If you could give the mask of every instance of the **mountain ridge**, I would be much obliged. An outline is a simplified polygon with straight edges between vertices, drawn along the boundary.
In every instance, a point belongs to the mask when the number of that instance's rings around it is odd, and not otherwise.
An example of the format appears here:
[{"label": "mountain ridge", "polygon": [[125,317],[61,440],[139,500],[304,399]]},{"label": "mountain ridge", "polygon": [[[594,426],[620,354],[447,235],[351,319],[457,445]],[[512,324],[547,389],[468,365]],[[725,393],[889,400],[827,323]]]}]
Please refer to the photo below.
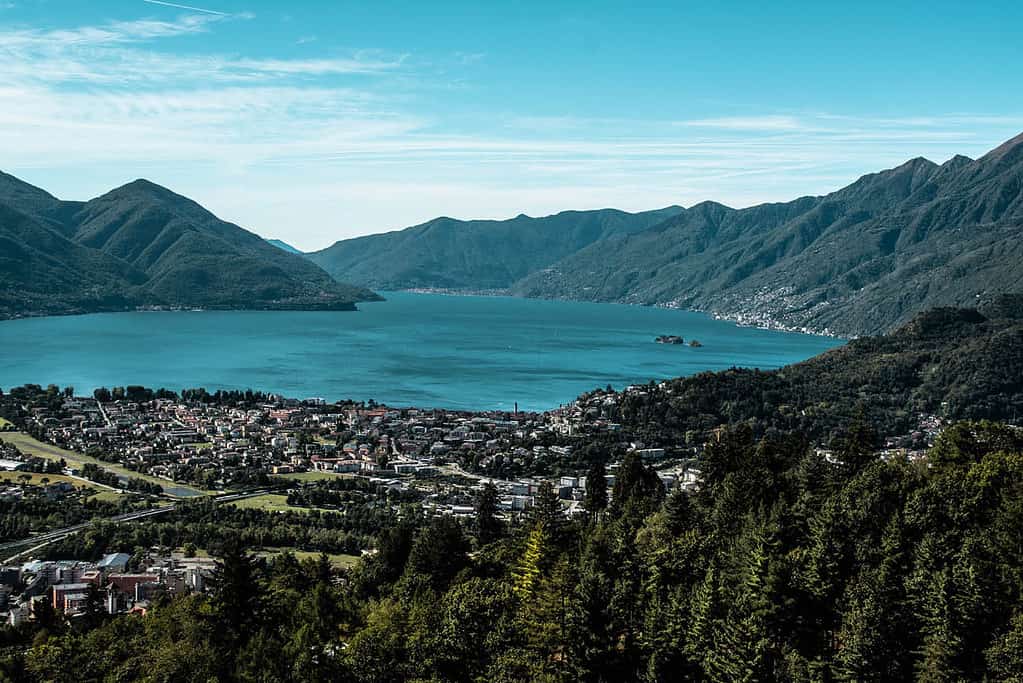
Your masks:
[{"label": "mountain ridge", "polygon": [[498,291],[519,296],[666,306],[700,310],[745,324],[847,336],[879,333],[898,327],[920,311],[939,306],[973,306],[1023,286],[1023,184],[1023,137],[1022,133],[975,160],[958,154],[940,164],[918,156],[895,167],[864,175],[832,193],[735,209],[711,200],[672,210],[658,222],[634,221],[631,227],[567,242],[562,233],[578,228],[569,221],[572,211],[536,220],[527,238],[506,235],[523,217],[502,221],[457,221],[441,218],[408,229],[341,241],[308,257],[334,274],[344,273],[360,284],[395,289],[443,289],[451,291]]},{"label": "mountain ridge", "polygon": [[647,228],[680,211],[680,207],[667,207],[657,210],[633,214],[615,209],[602,209],[587,211],[565,211],[539,218],[520,215],[508,220],[479,220],[463,221],[447,217],[440,217],[406,229],[340,241],[326,249],[306,254],[308,258],[336,277],[342,275],[379,289],[435,288],[500,289],[509,286],[528,273],[543,267],[597,239]]},{"label": "mountain ridge", "polygon": [[0,179],[0,317],[123,310],[141,307],[177,307],[336,310],[354,310],[356,302],[380,298],[368,290],[337,282],[307,259],[281,250],[235,224],[224,222],[192,200],[143,178],[114,189],[88,202],[67,202],[6,173]]}]

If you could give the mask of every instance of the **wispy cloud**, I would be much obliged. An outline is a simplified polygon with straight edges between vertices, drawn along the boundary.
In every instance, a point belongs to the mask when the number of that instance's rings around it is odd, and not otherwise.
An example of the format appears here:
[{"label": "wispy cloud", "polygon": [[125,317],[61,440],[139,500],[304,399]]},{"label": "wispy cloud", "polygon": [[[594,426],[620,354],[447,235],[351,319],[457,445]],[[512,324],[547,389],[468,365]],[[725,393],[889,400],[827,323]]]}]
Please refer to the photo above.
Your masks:
[{"label": "wispy cloud", "polygon": [[145,3],[164,6],[191,11],[222,16],[228,16],[229,14],[225,12],[185,5],[168,2],[161,0],[143,0]]},{"label": "wispy cloud", "polygon": [[[499,113],[467,120],[447,115],[447,98],[473,96],[449,86],[485,57],[477,53],[459,53],[428,74],[414,56],[318,44],[302,51],[302,58],[234,53],[176,40],[212,32],[246,16],[152,0],[186,12],[172,20],[143,19],[61,29],[0,29],[0,165],[11,171],[46,174],[38,182],[74,199],[131,177],[150,174],[248,227],[288,237],[305,248],[322,246],[344,235],[400,227],[438,215],[497,217],[599,206],[639,209],[711,199],[737,206],[833,190],[864,173],[920,155],[940,161],[955,153],[977,154],[1023,128],[1023,118],[962,112],[943,116],[874,117],[800,111],[740,111],[717,117],[583,117],[559,113],[556,108]],[[64,189],[46,178],[72,177]]]},{"label": "wispy cloud", "polygon": [[786,131],[799,130],[803,124],[797,117],[789,116],[767,115],[769,116],[735,117],[724,117],[677,121],[675,125],[696,128],[750,131]]},{"label": "wispy cloud", "polygon": [[347,55],[308,59],[250,58],[227,54],[209,53],[205,54],[183,53],[154,49],[149,46],[163,40],[208,32],[216,22],[244,18],[240,15],[208,14],[192,14],[168,21],[147,19],[109,23],[104,25],[52,30],[31,29],[0,31],[0,60],[4,65],[0,83],[10,81],[75,85],[161,85],[178,88],[191,82],[197,85],[210,82],[257,82],[288,77],[318,77],[354,74],[368,75],[394,71],[401,67],[406,57],[361,50]]},{"label": "wispy cloud", "polygon": [[[151,20],[147,19],[113,22],[104,25],[50,30],[29,29],[0,31],[0,48],[26,51],[45,48],[52,53],[103,46],[122,45],[203,32],[207,30],[211,21],[216,21],[214,17],[187,15],[173,21]],[[28,51],[15,56],[30,60],[33,55]]]}]

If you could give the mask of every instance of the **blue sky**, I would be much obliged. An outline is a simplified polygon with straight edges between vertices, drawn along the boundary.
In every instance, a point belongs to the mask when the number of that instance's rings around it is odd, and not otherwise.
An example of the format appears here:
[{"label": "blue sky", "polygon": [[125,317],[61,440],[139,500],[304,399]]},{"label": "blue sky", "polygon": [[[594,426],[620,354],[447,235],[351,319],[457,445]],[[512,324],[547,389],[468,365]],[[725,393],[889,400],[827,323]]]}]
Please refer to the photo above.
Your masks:
[{"label": "blue sky", "polygon": [[195,198],[225,219],[307,249],[325,247],[337,239],[404,227],[438,216],[502,218],[608,206],[637,210],[713,199],[736,207],[832,191],[861,175],[921,155],[940,162],[957,153],[976,156],[1023,130],[1023,3],[1018,2],[696,3],[525,2],[266,2],[259,0],[119,1],[0,0],[0,168],[72,200],[88,198],[140,176]]}]

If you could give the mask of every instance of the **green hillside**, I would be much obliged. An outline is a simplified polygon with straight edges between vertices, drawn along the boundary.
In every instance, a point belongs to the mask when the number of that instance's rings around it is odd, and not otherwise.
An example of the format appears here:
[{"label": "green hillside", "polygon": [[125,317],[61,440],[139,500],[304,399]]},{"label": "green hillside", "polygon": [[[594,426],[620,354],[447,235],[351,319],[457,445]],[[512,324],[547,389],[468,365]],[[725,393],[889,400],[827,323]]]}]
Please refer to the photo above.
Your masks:
[{"label": "green hillside", "polygon": [[523,296],[675,306],[706,311],[750,324],[858,335],[892,330],[921,311],[940,306],[975,306],[1020,286],[1023,270],[1023,134],[975,161],[959,155],[940,165],[919,157],[891,170],[868,175],[829,195],[736,209],[712,202],[633,215],[615,211],[569,212],[538,219],[521,216],[510,221],[456,221],[445,217],[403,231],[343,241],[308,257],[335,275],[371,287],[504,291]]},{"label": "green hillside", "polygon": [[0,315],[67,313],[124,309],[142,305],[225,308],[351,310],[355,302],[378,299],[377,295],[365,289],[336,282],[321,269],[300,256],[287,253],[234,224],[223,222],[194,202],[148,181],[138,180],[88,202],[62,202],[43,191],[7,175],[1,175],[0,186]]},{"label": "green hillside", "polygon": [[521,278],[599,240],[644,230],[679,212],[679,206],[635,214],[615,210],[569,211],[546,217],[534,218],[522,215],[506,221],[484,220],[462,221],[444,217],[406,230],[342,241],[322,251],[311,253],[308,257],[333,275],[379,289],[431,288],[490,290],[507,288]]},{"label": "green hillside", "polygon": [[976,161],[957,156],[941,166],[919,158],[894,169],[867,176],[831,195],[738,210],[712,204],[699,205],[653,229],[612,242],[599,242],[516,284],[515,291],[521,295],[675,305],[712,311],[733,319],[850,334],[877,333],[907,320],[918,311],[940,305],[975,305],[1012,288],[1023,278],[1023,247],[1019,246],[1023,219],[1023,137],[1018,137]]}]

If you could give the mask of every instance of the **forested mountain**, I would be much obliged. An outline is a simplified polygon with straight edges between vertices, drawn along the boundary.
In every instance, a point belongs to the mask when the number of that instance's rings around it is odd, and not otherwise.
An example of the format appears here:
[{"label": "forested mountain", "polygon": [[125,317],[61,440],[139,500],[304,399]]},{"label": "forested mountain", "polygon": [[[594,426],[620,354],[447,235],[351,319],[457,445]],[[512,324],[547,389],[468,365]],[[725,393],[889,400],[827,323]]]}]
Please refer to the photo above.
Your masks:
[{"label": "forested mountain", "polygon": [[681,211],[678,206],[634,214],[615,210],[569,211],[546,217],[535,218],[522,215],[506,221],[486,220],[462,221],[444,217],[401,231],[341,241],[324,250],[308,254],[309,258],[333,275],[379,289],[430,288],[473,290],[504,289],[530,273],[546,267],[590,244],[612,237],[631,234],[646,229]]},{"label": "forested mountain", "polygon": [[982,310],[941,308],[919,314],[902,327],[886,335],[860,338],[807,360],[772,371],[737,368],[679,378],[622,397],[616,418],[645,438],[659,442],[683,442],[706,438],[709,432],[724,425],[745,424],[761,435],[772,430],[796,432],[817,442],[829,443],[854,419],[866,419],[880,434],[908,434],[916,430],[922,413],[956,420],[1012,420],[1023,417],[1023,295],[1003,295]]},{"label": "forested mountain", "polygon": [[[1018,287],[1023,278],[1023,134],[975,161],[959,155],[941,165],[918,157],[898,167],[866,176],[833,194],[737,210],[713,202],[655,212],[612,230],[594,228],[593,220],[616,212],[569,212],[545,219],[460,222],[442,219],[400,232],[344,241],[309,257],[331,272],[345,273],[361,284],[385,287],[430,287],[471,290],[504,289],[522,296],[669,305],[704,310],[745,322],[857,335],[889,330],[909,320],[915,313],[937,306],[972,306]],[[661,215],[665,220],[642,224]]]},{"label": "forested mountain", "polygon": [[376,295],[365,289],[337,283],[318,267],[297,255],[289,254],[235,225],[220,220],[196,203],[148,181],[138,180],[88,202],[65,202],[11,176],[1,174],[0,187],[0,315],[80,312],[123,309],[141,305],[257,308],[350,309],[356,301],[375,299]]},{"label": "forested mountain", "polygon": [[597,244],[516,285],[519,294],[647,303],[674,303],[752,322],[776,321],[788,326],[826,329],[845,334],[875,333],[904,322],[916,312],[940,305],[972,305],[1018,286],[1023,276],[1023,139],[1022,135],[975,161],[958,156],[941,165],[916,158],[894,169],[867,176],[830,195],[736,210],[714,204],[701,204],[648,231],[610,243]]}]

